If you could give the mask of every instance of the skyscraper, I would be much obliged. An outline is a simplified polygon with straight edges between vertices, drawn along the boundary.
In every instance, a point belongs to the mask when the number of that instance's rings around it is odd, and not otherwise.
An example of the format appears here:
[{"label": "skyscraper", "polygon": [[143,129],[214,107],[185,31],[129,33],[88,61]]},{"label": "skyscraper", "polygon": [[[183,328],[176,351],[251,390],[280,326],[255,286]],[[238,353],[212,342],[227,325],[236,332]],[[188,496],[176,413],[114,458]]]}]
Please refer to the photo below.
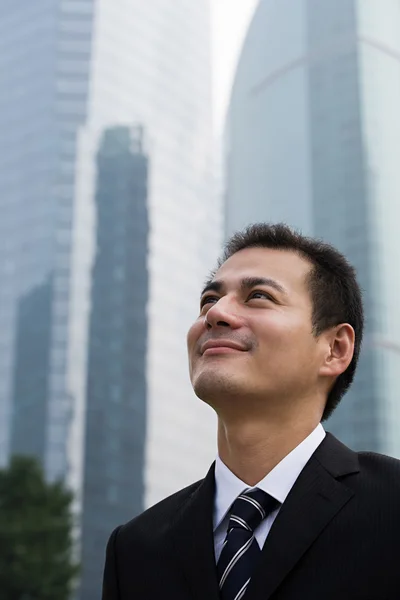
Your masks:
[{"label": "skyscraper", "polygon": [[236,73],[226,130],[226,234],[256,220],[281,221],[335,244],[356,266],[360,283],[365,292],[366,336],[355,384],[326,426],[356,449],[370,449],[400,456],[400,404],[397,398],[397,372],[400,359],[400,322],[397,307],[400,300],[400,281],[396,272],[400,249],[397,233],[398,198],[400,193],[400,175],[395,163],[400,150],[400,28],[400,5],[396,1],[386,0],[378,5],[372,0],[308,0],[272,2],[261,0],[248,32]]},{"label": "skyscraper", "polygon": [[109,523],[124,523],[144,509],[144,471],[147,403],[146,374],[148,277],[147,260],[149,228],[147,206],[148,161],[144,146],[142,128],[115,127],[106,130],[101,141],[97,159],[96,198],[97,230],[96,258],[93,266],[89,339],[86,415],[85,454],[82,535],[82,569],[81,598],[99,597],[105,545],[110,534]]},{"label": "skyscraper", "polygon": [[[90,404],[96,379],[93,371],[88,381],[88,367],[96,368],[95,340],[100,330],[98,311],[106,310],[108,295],[96,300],[94,293],[107,270],[98,260],[99,237],[107,230],[101,211],[107,202],[102,184],[108,156],[107,144],[118,148],[123,177],[107,198],[115,193],[115,202],[124,195],[118,185],[126,185],[126,198],[139,200],[145,160],[148,164],[146,200],[147,219],[135,216],[135,264],[143,270],[143,247],[148,248],[142,294],[148,292],[145,317],[142,300],[131,308],[144,318],[136,323],[138,337],[125,351],[144,350],[137,367],[145,368],[146,388],[139,393],[141,401],[137,424],[131,426],[144,459],[136,490],[141,501],[132,507],[132,513],[203,475],[214,454],[214,417],[209,409],[193,398],[186,367],[185,333],[197,310],[199,289],[217,254],[220,238],[220,212],[213,184],[209,19],[208,0],[169,3],[164,0],[37,0],[30,2],[5,0],[0,6],[0,214],[0,325],[0,462],[5,464],[12,452],[32,452],[42,460],[48,479],[64,477],[75,493],[74,510],[82,515],[84,469],[90,469],[96,456],[96,427]],[[145,131],[146,152],[120,150],[136,123]],[[125,395],[118,413],[122,429],[113,436],[116,445],[128,438],[129,399]],[[110,515],[121,497],[112,485],[103,492],[109,500]],[[114,286],[129,293],[116,264]],[[128,443],[124,445],[125,459],[137,467]],[[111,404],[121,391],[107,382]],[[93,444],[85,449],[85,429]]]}]

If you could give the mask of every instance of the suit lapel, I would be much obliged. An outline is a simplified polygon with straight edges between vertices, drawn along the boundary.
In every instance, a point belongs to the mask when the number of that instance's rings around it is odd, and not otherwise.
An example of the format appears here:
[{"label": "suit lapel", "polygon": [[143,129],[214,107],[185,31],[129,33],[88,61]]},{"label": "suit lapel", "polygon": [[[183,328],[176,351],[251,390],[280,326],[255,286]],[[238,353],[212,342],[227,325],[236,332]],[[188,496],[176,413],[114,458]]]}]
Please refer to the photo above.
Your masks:
[{"label": "suit lapel", "polygon": [[359,471],[357,455],[338,441],[332,435],[328,434],[301,473],[283,505],[272,527],[262,552],[262,561],[253,576],[246,594],[246,599],[253,600],[260,598],[268,600],[280,584],[333,518],[353,496],[353,492],[335,478]]},{"label": "suit lapel", "polygon": [[172,527],[172,540],[176,555],[192,593],[192,597],[198,600],[219,600],[219,593],[214,552],[213,525],[213,513],[215,488],[214,463],[206,477],[185,504],[177,516]]}]

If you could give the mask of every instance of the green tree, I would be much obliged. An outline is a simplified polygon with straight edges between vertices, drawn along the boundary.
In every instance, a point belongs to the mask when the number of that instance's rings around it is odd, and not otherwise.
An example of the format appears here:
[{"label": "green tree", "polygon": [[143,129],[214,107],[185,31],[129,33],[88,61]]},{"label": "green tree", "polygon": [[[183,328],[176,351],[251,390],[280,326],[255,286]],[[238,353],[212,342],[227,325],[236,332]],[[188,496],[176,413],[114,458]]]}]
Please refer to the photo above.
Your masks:
[{"label": "green tree", "polygon": [[0,471],[0,600],[69,600],[78,569],[77,565],[73,562],[73,549],[71,505],[72,495],[61,482],[50,483],[46,482],[42,468],[36,460],[30,457],[16,456],[11,461],[9,467]]}]

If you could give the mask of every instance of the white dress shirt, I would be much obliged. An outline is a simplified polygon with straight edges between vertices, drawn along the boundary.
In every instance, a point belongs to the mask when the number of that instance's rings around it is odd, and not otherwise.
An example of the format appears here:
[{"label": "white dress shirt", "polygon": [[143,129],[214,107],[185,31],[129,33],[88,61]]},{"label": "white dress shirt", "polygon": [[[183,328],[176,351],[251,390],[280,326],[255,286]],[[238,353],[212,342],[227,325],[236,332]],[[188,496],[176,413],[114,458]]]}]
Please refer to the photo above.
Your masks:
[{"label": "white dress shirt", "polygon": [[[300,473],[312,455],[323,440],[326,434],[323,427],[320,423],[309,436],[308,436],[273,468],[255,487],[263,490],[276,499],[282,504],[288,495]],[[228,512],[236,498],[245,490],[250,487],[233,474],[218,456],[216,460],[215,473],[216,490],[215,494],[213,527],[214,533],[214,545],[216,562],[218,561],[226,535],[229,519]],[[279,511],[280,507],[264,519],[255,531],[255,536],[260,548],[262,548],[273,523]]]}]

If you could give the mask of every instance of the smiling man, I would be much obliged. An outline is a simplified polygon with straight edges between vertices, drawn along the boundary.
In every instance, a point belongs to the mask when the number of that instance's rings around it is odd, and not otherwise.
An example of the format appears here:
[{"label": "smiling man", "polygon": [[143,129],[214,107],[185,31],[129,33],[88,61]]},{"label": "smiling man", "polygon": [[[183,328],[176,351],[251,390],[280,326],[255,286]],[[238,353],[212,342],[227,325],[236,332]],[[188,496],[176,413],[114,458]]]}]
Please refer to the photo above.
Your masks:
[{"label": "smiling man", "polygon": [[177,600],[293,600],[358,600],[394,600],[400,598],[400,574],[397,566],[400,553],[400,461],[377,454],[352,451],[323,429],[321,422],[329,417],[353,381],[363,335],[363,305],[354,269],[336,249],[319,241],[302,236],[283,225],[256,224],[233,236],[228,242],[219,264],[201,294],[199,315],[188,334],[189,369],[195,394],[214,409],[218,418],[218,456],[204,479],[173,495],[114,531],[108,542],[102,600],[157,599],[163,596]]}]

